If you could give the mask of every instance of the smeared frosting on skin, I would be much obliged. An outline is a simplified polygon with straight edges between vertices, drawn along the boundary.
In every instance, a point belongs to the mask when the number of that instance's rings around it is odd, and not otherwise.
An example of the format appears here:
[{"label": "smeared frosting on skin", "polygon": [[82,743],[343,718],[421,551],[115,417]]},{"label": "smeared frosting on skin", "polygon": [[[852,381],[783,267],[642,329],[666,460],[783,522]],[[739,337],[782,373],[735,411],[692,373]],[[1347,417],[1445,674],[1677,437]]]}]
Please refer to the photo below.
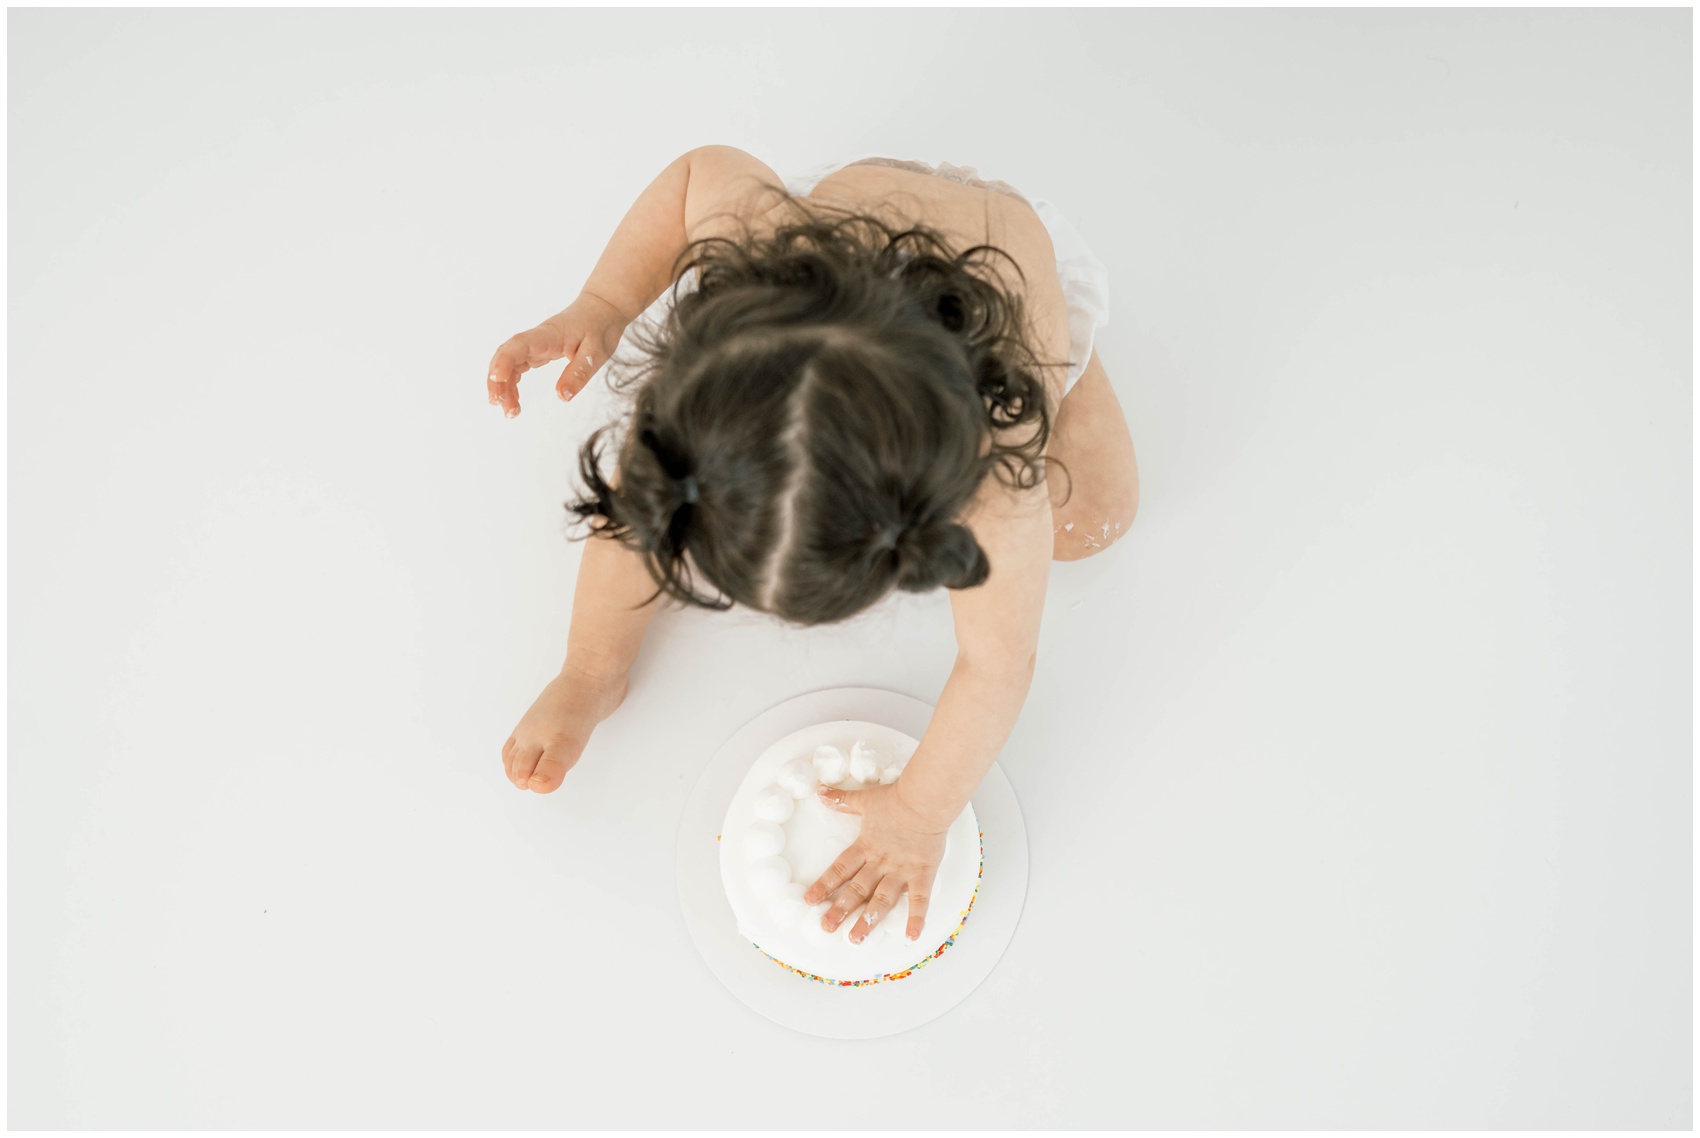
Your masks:
[{"label": "smeared frosting on skin", "polygon": [[753,811],[758,819],[773,823],[783,823],[791,817],[795,808],[795,801],[789,792],[777,786],[771,786],[761,791],[756,797],[753,803]]},{"label": "smeared frosting on skin", "polygon": [[820,782],[831,785],[844,781],[849,772],[849,758],[838,748],[830,744],[818,747],[813,758],[813,764],[816,775]]},{"label": "smeared frosting on skin", "polygon": [[784,831],[775,823],[764,821],[757,821],[745,831],[744,844],[746,854],[754,860],[778,854],[784,849],[786,839]]},{"label": "smeared frosting on skin", "polygon": [[[846,943],[854,947],[861,947],[858,943],[851,940],[851,934],[865,912],[865,905],[859,905],[846,915],[836,934]],[[866,944],[865,938],[860,944]]]},{"label": "smeared frosting on skin", "polygon": [[815,767],[809,759],[799,756],[788,761],[781,769],[776,779],[776,784],[791,795],[793,799],[803,798],[812,792],[817,782]]},{"label": "smeared frosting on skin", "polygon": [[749,882],[753,891],[759,895],[765,895],[773,893],[791,880],[791,866],[784,858],[777,856],[767,856],[754,861],[749,868]]}]

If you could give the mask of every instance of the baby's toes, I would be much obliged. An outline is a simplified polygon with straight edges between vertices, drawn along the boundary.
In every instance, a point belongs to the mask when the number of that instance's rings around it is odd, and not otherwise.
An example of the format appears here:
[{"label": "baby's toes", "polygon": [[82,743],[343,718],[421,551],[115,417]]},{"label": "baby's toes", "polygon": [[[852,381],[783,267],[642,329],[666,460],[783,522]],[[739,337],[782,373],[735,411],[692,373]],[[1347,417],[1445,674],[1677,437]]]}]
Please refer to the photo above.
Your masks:
[{"label": "baby's toes", "polygon": [[538,748],[521,746],[515,749],[509,771],[510,780],[519,788],[525,789],[538,763],[541,752]]},{"label": "baby's toes", "polygon": [[546,749],[539,758],[528,777],[528,788],[538,793],[550,793],[561,785],[566,773],[577,760],[582,745],[563,743]]}]

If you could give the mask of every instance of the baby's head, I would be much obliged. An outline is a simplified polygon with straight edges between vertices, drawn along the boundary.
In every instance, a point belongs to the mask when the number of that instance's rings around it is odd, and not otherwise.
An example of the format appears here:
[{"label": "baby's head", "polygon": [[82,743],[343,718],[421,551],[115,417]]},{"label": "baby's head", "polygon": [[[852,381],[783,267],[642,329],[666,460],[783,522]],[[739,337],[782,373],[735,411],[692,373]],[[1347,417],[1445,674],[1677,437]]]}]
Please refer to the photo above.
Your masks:
[{"label": "baby's head", "polygon": [[[920,227],[898,231],[865,213],[826,218],[820,208],[792,198],[803,217],[765,236],[703,239],[684,250],[676,281],[697,270],[697,288],[675,295],[664,324],[630,331],[641,362],[618,386],[637,389],[614,473],[605,479],[601,454],[617,423],[593,433],[579,456],[589,495],[567,508],[611,538],[643,553],[659,589],[682,602],[713,608],[742,604],[803,625],[849,618],[897,588],[914,591],[978,586],[990,572],[984,552],[959,519],[987,475],[997,470],[1016,486],[1039,482],[1050,419],[1037,365],[1022,338],[1020,300],[975,273],[970,257],[954,255],[937,233]],[[696,591],[699,574],[719,595]]]}]

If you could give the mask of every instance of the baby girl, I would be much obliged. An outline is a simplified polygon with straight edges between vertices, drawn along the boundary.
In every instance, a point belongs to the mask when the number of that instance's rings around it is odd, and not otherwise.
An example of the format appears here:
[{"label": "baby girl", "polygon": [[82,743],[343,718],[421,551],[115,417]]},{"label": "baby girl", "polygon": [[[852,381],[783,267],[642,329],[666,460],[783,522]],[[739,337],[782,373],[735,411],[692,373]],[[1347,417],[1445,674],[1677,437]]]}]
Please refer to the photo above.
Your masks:
[{"label": "baby girl", "polygon": [[[524,372],[566,359],[555,392],[567,401],[584,388],[630,331],[641,363],[617,385],[633,392],[629,420],[597,429],[578,456],[586,494],[567,508],[588,525],[564,663],[501,747],[506,776],[519,789],[551,793],[578,759],[596,725],[620,706],[647,624],[662,599],[714,608],[742,605],[799,625],[841,621],[897,590],[949,589],[958,654],[929,726],[900,781],[850,792],[821,788],[824,802],[861,817],[860,836],[806,892],[808,903],[834,899],[821,924],[831,932],[860,907],[857,941],[907,892],[910,938],[917,937],[947,832],[1003,746],[1031,686],[1050,562],[1088,557],[1126,532],[1138,505],[1138,475],[1128,425],[1095,350],[1090,269],[1103,269],[1053,207],[961,167],[870,157],[788,184],[757,158],[730,146],[702,146],[676,159],[643,191],[617,228],[580,294],[566,309],[499,347],[488,370],[488,398],[510,417],[519,414],[518,383]],[[654,330],[632,322],[672,287],[672,306]]]}]

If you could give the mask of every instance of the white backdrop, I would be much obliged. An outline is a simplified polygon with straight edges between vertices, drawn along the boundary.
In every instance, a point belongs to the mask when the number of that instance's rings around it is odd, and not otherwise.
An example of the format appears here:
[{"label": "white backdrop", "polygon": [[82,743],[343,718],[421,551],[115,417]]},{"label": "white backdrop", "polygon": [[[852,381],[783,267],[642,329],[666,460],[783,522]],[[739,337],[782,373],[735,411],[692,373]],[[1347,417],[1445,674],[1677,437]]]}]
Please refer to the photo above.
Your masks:
[{"label": "white backdrop", "polygon": [[[1691,14],[1687,11],[672,10],[524,11],[14,11],[9,14],[9,1122],[16,1127],[622,1126],[1685,1127],[1692,1125]],[[1145,492],[1132,535],[1101,558],[1056,568],[1035,686],[1002,759],[1028,822],[1033,871],[1023,920],[1005,960],[967,1003],[919,1031],[862,1045],[799,1038],[749,1012],[714,981],[685,935],[673,889],[673,835],[690,782],[721,740],[764,707],[816,687],[865,683],[935,700],[952,660],[944,595],[889,604],[846,627],[791,634],[756,618],[668,614],[655,623],[622,708],[555,796],[526,796],[503,780],[498,748],[562,659],[579,548],[562,537],[577,443],[612,407],[606,396],[562,405],[534,378],[515,422],[486,405],[481,375],[497,343],[567,303],[635,195],[678,153],[710,141],[742,146],[785,173],[864,150],[970,165],[1060,204],[1111,268],[1114,321],[1099,349],[1130,416]]]}]

